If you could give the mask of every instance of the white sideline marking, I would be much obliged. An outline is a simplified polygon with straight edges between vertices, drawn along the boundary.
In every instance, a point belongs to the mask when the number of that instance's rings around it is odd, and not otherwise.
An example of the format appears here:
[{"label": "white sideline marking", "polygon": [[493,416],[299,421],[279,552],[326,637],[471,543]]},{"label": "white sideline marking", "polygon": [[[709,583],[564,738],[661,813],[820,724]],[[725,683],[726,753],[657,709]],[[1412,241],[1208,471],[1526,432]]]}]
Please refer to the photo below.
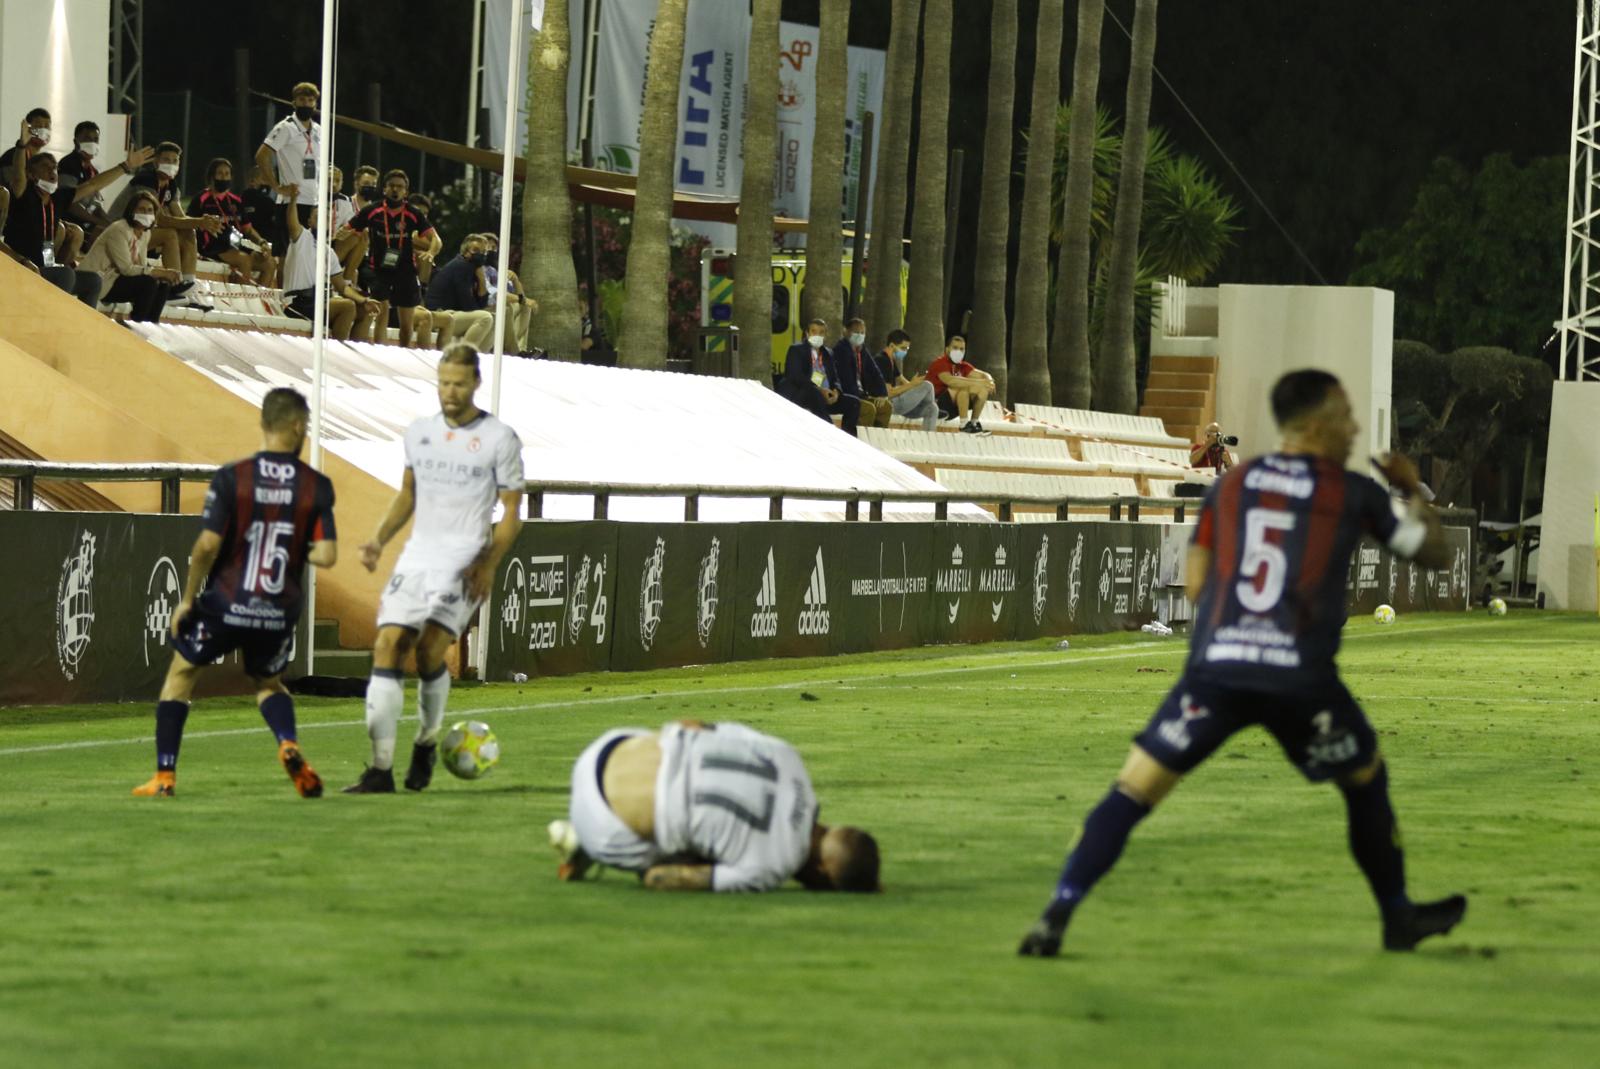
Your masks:
[{"label": "white sideline marking", "polygon": [[[915,678],[998,670],[1014,667],[1037,668],[1033,662],[1045,656],[1066,653],[1070,659],[1058,661],[1063,666],[1187,652],[1188,642],[1169,640],[1132,643],[1130,648],[1104,653],[1070,657],[1070,651],[1043,650],[967,655],[991,659],[999,663],[928,669],[914,674]],[[659,694],[639,692],[619,695],[546,701],[516,705],[462,710],[473,715],[524,712],[580,706],[628,703],[655,699],[691,698],[707,695],[728,695],[837,685],[829,681],[813,679],[787,683],[715,688]],[[91,740],[0,749],[0,757],[127,745],[151,744],[154,735],[119,739]],[[250,735],[266,730],[262,725],[248,728],[185,732],[185,740]],[[1347,640],[1363,638],[1460,629],[1459,625],[1436,625],[1428,628],[1414,628],[1403,631],[1364,632],[1345,636]],[[301,730],[358,727],[366,725],[364,720],[309,722],[297,725]]]}]

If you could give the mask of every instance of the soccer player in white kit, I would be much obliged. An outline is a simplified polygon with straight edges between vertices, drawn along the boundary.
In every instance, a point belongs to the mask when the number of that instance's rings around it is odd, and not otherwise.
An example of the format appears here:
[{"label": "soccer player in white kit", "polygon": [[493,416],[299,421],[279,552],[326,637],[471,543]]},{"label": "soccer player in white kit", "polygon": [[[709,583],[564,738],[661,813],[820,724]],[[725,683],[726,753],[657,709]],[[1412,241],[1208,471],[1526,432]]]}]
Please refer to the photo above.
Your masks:
[{"label": "soccer player in white kit", "polygon": [[[489,590],[494,569],[511,546],[522,526],[520,511],[525,486],[519,438],[511,428],[474,404],[474,393],[481,384],[477,349],[460,343],[445,350],[436,369],[440,413],[414,421],[404,435],[406,465],[402,485],[371,541],[359,547],[363,566],[373,572],[384,548],[415,514],[414,526],[380,601],[373,670],[366,696],[366,721],[372,745],[372,763],[345,793],[394,793],[393,765],[399,719],[404,705],[403,664],[414,648],[418,673],[419,725],[404,786],[418,792],[430,784],[451,678],[444,657],[451,644],[465,632]],[[496,499],[504,510],[501,520],[491,525]]]},{"label": "soccer player in white kit", "polygon": [[549,836],[563,859],[557,873],[562,880],[578,880],[596,862],[638,873],[649,888],[661,890],[768,891],[793,878],[810,890],[879,891],[879,853],[873,837],[859,829],[818,823],[819,804],[800,756],[787,742],[737,723],[708,724],[693,720],[668,723],[657,734],[640,728],[611,730],[589,746],[574,764],[569,821],[552,821]]}]

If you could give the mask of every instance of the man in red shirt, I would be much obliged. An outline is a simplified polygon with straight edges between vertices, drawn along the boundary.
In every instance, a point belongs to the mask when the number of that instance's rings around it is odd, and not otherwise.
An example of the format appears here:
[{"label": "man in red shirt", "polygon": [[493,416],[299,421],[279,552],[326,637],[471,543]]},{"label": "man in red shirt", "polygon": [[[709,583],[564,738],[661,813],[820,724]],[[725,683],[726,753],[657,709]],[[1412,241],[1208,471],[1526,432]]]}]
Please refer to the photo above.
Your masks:
[{"label": "man in red shirt", "polygon": [[958,334],[951,336],[947,350],[930,365],[926,377],[934,386],[936,403],[947,419],[960,419],[965,412],[965,419],[960,429],[964,433],[987,435],[978,418],[995,387],[992,377],[966,360],[966,339]]}]

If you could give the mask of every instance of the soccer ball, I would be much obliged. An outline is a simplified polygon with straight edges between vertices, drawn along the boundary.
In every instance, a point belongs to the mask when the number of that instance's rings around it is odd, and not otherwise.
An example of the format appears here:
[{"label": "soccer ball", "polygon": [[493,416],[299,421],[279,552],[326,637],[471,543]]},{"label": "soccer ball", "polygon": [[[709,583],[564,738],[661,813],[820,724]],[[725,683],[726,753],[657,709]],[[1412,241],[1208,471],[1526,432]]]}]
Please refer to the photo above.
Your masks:
[{"label": "soccer ball", "polygon": [[500,746],[495,736],[487,724],[479,721],[463,721],[453,725],[441,743],[442,761],[448,771],[459,778],[472,780],[485,776],[500,759]]},{"label": "soccer ball", "polygon": [[1386,604],[1382,604],[1375,609],[1373,615],[1374,621],[1381,625],[1388,625],[1394,623],[1397,615],[1392,606]]},{"label": "soccer ball", "polygon": [[1490,600],[1488,604],[1488,611],[1491,616],[1506,616],[1508,609],[1506,602],[1502,598],[1496,597]]}]

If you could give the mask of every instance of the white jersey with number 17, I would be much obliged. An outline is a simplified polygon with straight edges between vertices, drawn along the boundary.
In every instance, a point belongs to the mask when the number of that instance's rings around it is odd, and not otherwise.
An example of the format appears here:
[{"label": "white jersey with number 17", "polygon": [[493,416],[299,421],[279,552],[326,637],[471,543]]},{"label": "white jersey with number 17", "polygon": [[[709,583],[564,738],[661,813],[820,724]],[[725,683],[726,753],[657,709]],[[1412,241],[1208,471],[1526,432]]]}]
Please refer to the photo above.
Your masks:
[{"label": "white jersey with number 17", "polygon": [[396,567],[397,571],[424,570],[458,570],[467,566],[489,540],[498,492],[524,487],[521,443],[515,431],[492,415],[484,412],[471,423],[453,428],[441,413],[415,420],[404,436],[406,463],[415,480],[415,507],[412,531]]},{"label": "white jersey with number 17", "polygon": [[781,885],[800,869],[808,855],[819,805],[800,755],[788,743],[740,724],[725,722],[700,730],[669,723],[660,732],[661,761],[655,799],[655,841],[664,854],[690,853],[713,863],[713,891],[768,891]]}]

